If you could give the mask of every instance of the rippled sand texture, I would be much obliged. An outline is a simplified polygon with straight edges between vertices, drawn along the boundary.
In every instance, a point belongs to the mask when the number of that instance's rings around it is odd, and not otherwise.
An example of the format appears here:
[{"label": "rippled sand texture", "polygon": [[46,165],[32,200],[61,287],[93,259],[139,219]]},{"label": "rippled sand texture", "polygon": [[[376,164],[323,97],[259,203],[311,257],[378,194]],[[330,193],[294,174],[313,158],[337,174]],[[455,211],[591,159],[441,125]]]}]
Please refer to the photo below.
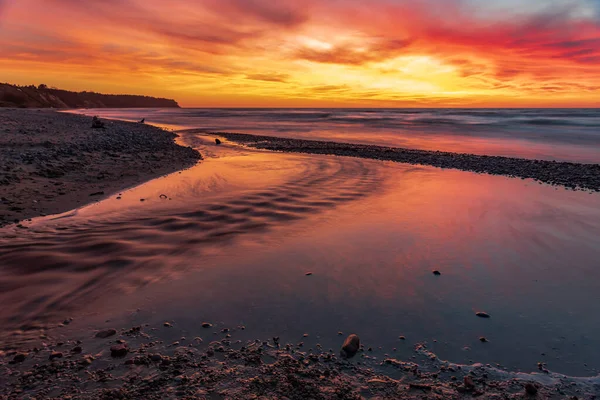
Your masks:
[{"label": "rippled sand texture", "polygon": [[[236,173],[266,159],[264,154],[247,155],[241,159],[229,158],[225,176],[201,165],[187,172],[184,178],[179,173],[163,179],[161,183],[174,201],[152,194],[142,203],[136,197],[147,188],[142,187],[124,195],[134,199],[128,207],[120,208],[121,202],[116,200],[95,215],[102,207],[91,207],[85,212],[34,222],[29,230],[5,231],[0,241],[0,279],[2,308],[0,314],[3,335],[10,329],[34,330],[51,321],[57,322],[68,313],[119,288],[130,289],[192,267],[200,261],[203,254],[222,251],[236,237],[263,231],[309,217],[369,195],[380,185],[382,178],[378,170],[361,160],[275,156],[280,164],[285,162],[290,173],[278,183],[254,190],[251,186],[259,186],[279,171],[265,169],[253,174],[254,184],[241,190],[218,192],[219,183],[233,179]],[[177,194],[172,191],[181,179],[195,179],[205,185],[205,193],[195,193],[191,185]]]}]

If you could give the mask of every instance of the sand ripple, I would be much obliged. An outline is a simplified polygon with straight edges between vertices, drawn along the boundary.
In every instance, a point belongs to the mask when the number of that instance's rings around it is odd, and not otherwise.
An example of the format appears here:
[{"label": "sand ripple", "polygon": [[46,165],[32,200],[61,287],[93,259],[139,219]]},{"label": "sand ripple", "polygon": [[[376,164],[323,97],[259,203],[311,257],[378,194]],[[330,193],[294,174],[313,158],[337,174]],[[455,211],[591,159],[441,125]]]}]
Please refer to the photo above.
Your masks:
[{"label": "sand ripple", "polygon": [[47,323],[58,322],[71,312],[118,289],[129,290],[201,264],[203,254],[223,251],[238,238],[259,233],[266,234],[281,226],[312,217],[326,211],[369,195],[381,184],[382,177],[370,161],[345,158],[307,158],[298,167],[297,173],[284,183],[257,190],[244,190],[207,201],[188,193],[189,200],[167,209],[128,209],[117,215],[91,217],[84,220],[70,216],[39,225],[14,237],[0,237],[0,299],[4,306],[0,312],[2,336],[15,329],[34,330]]}]

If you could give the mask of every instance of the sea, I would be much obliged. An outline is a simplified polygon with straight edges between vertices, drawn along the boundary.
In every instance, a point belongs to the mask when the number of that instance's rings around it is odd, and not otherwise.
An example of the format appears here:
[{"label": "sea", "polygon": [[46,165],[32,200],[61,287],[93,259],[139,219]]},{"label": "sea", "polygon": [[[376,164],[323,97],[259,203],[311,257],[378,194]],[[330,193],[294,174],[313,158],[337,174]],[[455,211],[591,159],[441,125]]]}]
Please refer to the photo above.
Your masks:
[{"label": "sea", "polygon": [[171,109],[85,109],[78,112],[134,121],[144,118],[146,122],[174,129],[198,128],[211,132],[232,132],[283,137],[356,143],[416,149],[446,151],[464,153],[587,163],[600,163],[600,109],[305,109],[264,109],[250,108],[224,109],[175,108]]}]

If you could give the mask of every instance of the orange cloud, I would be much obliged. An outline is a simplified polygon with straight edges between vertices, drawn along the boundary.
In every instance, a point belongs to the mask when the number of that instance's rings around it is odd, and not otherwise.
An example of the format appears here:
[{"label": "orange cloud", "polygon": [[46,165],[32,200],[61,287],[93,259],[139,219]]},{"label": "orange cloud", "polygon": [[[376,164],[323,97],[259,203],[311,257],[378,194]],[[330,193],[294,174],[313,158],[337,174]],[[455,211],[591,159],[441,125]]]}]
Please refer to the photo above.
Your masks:
[{"label": "orange cloud", "polygon": [[71,89],[125,92],[174,97],[187,106],[272,106],[287,105],[426,106],[598,106],[600,97],[600,4],[595,0],[532,0],[524,4],[515,0],[425,0],[417,2],[405,0],[374,0],[368,3],[356,0],[284,0],[276,2],[264,0],[144,0],[22,0],[10,3],[0,0],[0,70],[4,80],[25,84],[42,82]]}]

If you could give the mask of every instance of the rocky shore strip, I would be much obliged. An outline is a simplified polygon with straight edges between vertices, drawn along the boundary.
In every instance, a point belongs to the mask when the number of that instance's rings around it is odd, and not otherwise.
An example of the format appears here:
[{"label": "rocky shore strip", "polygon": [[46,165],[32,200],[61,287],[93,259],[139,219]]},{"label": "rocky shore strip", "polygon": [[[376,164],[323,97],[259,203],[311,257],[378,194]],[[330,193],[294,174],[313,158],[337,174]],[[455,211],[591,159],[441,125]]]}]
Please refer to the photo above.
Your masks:
[{"label": "rocky shore strip", "polygon": [[303,140],[235,133],[211,132],[210,134],[221,137],[236,143],[259,149],[297,153],[321,154],[364,158],[430,166],[497,175],[533,180],[551,185],[562,186],[570,189],[600,192],[600,164],[586,164],[514,158],[507,157],[466,154],[436,151],[416,150],[410,149],[323,141]]},{"label": "rocky shore strip", "polygon": [[139,123],[101,120],[97,123],[90,117],[47,110],[0,109],[0,226],[13,224],[29,218],[65,212],[151,179],[195,165],[202,157],[196,150],[175,144],[176,134],[159,128]]},{"label": "rocky shore strip", "polygon": [[[148,325],[80,332],[77,340],[54,339],[43,333],[38,344],[30,348],[0,351],[0,399],[7,399],[247,399],[324,399],[353,400],[369,398],[384,399],[467,399],[475,398],[496,399],[593,399],[599,387],[597,378],[572,378],[547,372],[532,374],[512,373],[477,364],[470,366],[453,364],[442,360],[427,350],[426,344],[415,344],[413,358],[408,363],[387,354],[379,354],[358,343],[358,335],[350,335],[340,349],[324,349],[318,344],[285,342],[278,337],[261,340],[239,340],[245,327],[198,326],[197,332],[186,332],[197,336],[182,337],[173,342],[164,337],[185,334],[177,331],[177,323],[152,326]],[[349,358],[348,346],[354,350],[358,353]]]}]

